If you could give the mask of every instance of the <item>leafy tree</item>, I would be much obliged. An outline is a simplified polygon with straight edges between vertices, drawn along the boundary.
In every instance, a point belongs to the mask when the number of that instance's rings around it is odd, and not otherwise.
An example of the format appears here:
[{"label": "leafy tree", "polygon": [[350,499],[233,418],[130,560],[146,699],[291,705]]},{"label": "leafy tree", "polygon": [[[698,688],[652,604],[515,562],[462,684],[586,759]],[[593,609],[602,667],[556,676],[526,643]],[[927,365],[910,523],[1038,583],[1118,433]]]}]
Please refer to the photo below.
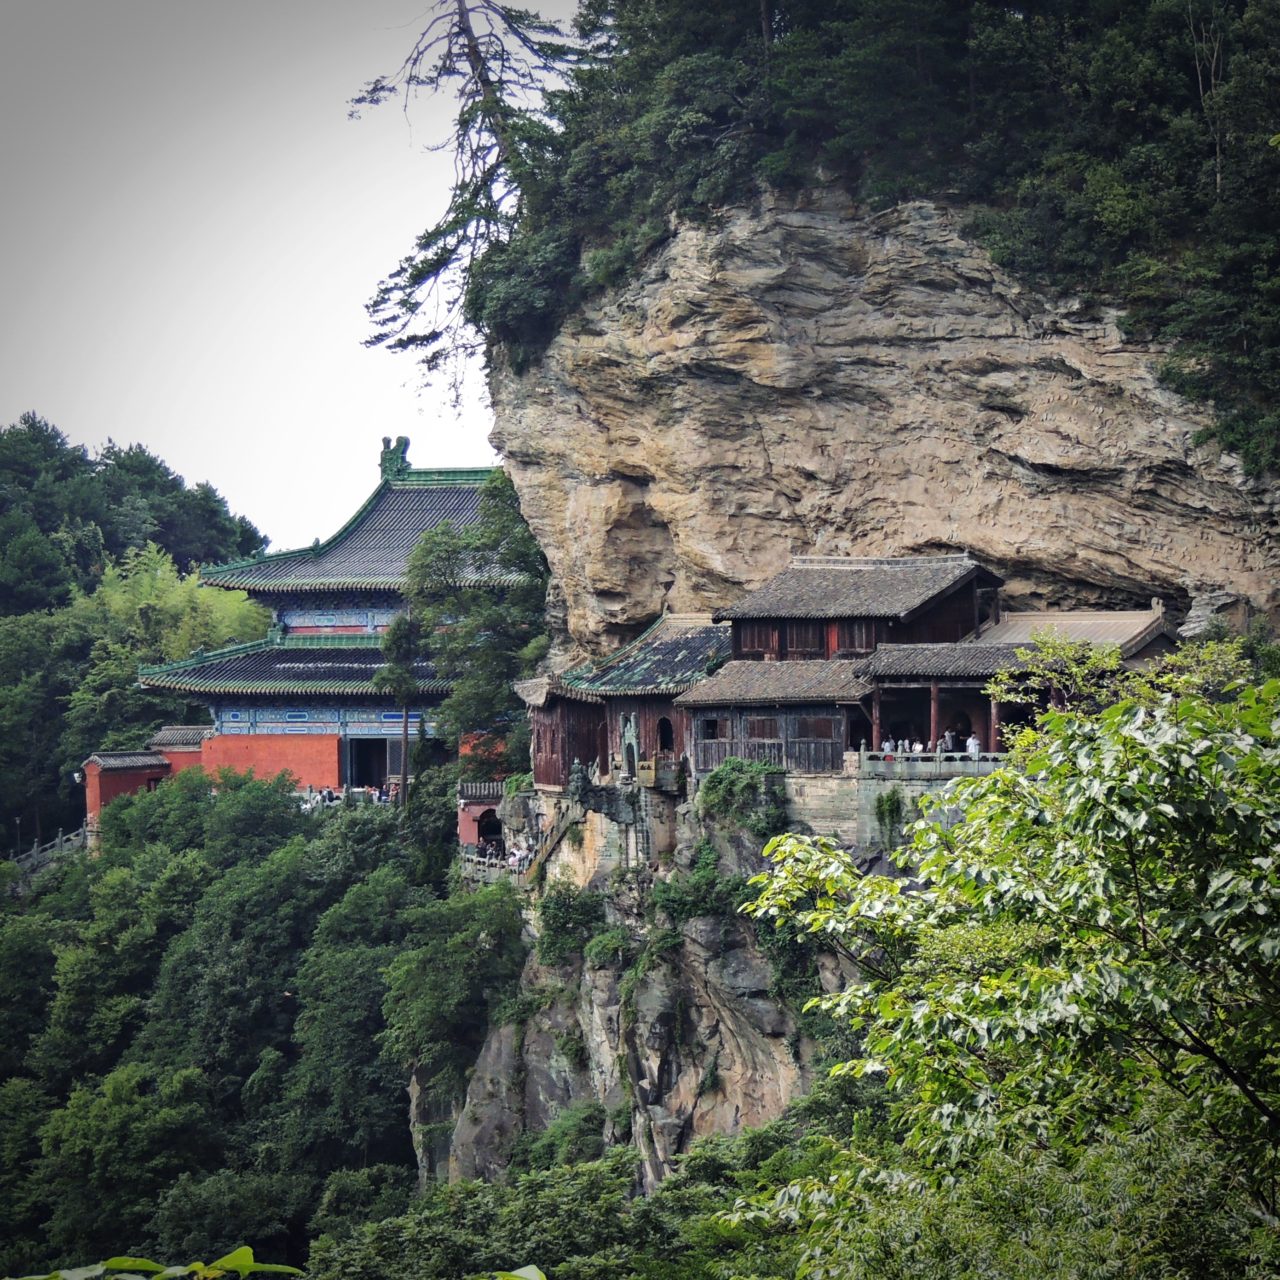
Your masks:
[{"label": "leafy tree", "polygon": [[414,908],[408,915],[418,944],[398,955],[387,969],[388,991],[383,1005],[387,1028],[383,1036],[384,1049],[397,1061],[411,1065],[428,1093],[451,1100],[464,1084],[466,1071],[481,1046],[491,1012],[509,992],[524,963],[520,911],[515,890],[505,881],[483,889]]},{"label": "leafy tree", "polygon": [[863,1031],[866,1054],[846,1069],[887,1074],[915,1150],[945,1164],[999,1140],[1076,1141],[1101,1126],[1114,1133],[1141,1126],[1142,1102],[1158,1087],[1181,1099],[1186,1123],[1205,1132],[1266,1211],[1273,1214],[1280,1139],[1280,1077],[1274,1052],[1280,978],[1280,883],[1274,854],[1279,835],[1280,681],[1227,702],[1168,698],[1150,707],[1124,701],[1092,718],[1052,712],[1025,769],[955,783],[944,803],[963,807],[966,821],[950,828],[921,821],[900,861],[926,881],[919,891],[900,878],[858,874],[847,856],[823,838],[781,837],[766,850],[777,864],[751,909],[758,917],[789,917],[848,952],[869,980],[822,999],[823,1006]]},{"label": "leafy tree", "polygon": [[544,611],[548,570],[543,555],[522,517],[513,485],[505,473],[495,472],[483,486],[478,520],[460,530],[447,522],[427,532],[409,559],[407,595],[414,615],[420,622],[422,642],[439,676],[452,684],[437,716],[452,750],[462,750],[464,771],[481,776],[528,766],[528,722],[510,684],[530,672],[549,647]]},{"label": "leafy tree", "polygon": [[217,1160],[218,1141],[210,1126],[204,1075],[195,1067],[166,1073],[135,1063],[112,1071],[99,1085],[83,1085],[73,1090],[65,1106],[52,1113],[41,1130],[40,1189],[50,1216],[45,1230],[56,1257],[72,1261],[110,1251],[114,1242],[143,1240],[156,1196],[186,1170],[203,1167]]},{"label": "leafy tree", "polygon": [[456,176],[448,207],[439,220],[420,235],[413,251],[384,282],[368,307],[375,324],[374,342],[387,342],[395,349],[420,349],[429,368],[476,348],[467,335],[465,309],[473,288],[471,266],[491,251],[500,253],[510,237],[523,198],[527,199],[536,183],[536,155],[550,143],[550,133],[539,103],[546,84],[572,58],[573,48],[556,24],[494,0],[437,0],[430,20],[396,73],[373,80],[353,102],[353,107],[374,105],[399,92],[454,90],[458,108],[452,136],[446,144],[455,155]]},{"label": "leafy tree", "polygon": [[388,992],[387,970],[412,938],[413,912],[427,904],[428,893],[411,888],[399,867],[383,865],[348,890],[342,899],[320,917],[294,983],[299,1008],[292,1036],[299,1056],[284,1086],[283,1099],[291,1118],[286,1131],[286,1156],[290,1164],[325,1169],[398,1161],[402,1168],[413,1161],[403,1101],[403,1072],[397,1064],[371,1050],[385,1026],[381,1009]]}]

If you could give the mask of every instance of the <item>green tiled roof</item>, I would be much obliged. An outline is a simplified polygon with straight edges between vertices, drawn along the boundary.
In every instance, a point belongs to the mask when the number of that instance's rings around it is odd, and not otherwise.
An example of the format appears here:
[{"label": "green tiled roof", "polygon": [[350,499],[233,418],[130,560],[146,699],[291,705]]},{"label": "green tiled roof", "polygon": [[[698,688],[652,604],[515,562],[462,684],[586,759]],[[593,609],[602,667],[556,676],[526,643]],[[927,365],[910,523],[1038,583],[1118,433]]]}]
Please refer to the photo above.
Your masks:
[{"label": "green tiled roof", "polygon": [[558,677],[558,683],[567,690],[600,697],[672,694],[682,692],[707,677],[708,671],[723,662],[731,652],[731,630],[729,626],[713,623],[707,615],[664,615],[639,637],[604,661],[564,673]]},{"label": "green tiled roof", "polygon": [[[274,636],[157,666],[141,667],[138,679],[143,686],[206,695],[276,695],[365,696],[378,694],[373,684],[374,674],[385,665],[379,635],[313,635],[305,636]],[[414,667],[421,694],[447,694],[450,685],[436,676],[432,665],[420,661]]]},{"label": "green tiled roof", "polygon": [[[408,470],[386,478],[349,521],[332,537],[309,548],[266,554],[202,569],[202,581],[209,585],[268,593],[377,589],[399,592],[404,588],[407,560],[423,533],[447,520],[458,526],[468,525],[477,518],[481,487],[495,469],[487,468]],[[510,575],[492,574],[479,564],[467,578],[477,583],[507,581]]]}]

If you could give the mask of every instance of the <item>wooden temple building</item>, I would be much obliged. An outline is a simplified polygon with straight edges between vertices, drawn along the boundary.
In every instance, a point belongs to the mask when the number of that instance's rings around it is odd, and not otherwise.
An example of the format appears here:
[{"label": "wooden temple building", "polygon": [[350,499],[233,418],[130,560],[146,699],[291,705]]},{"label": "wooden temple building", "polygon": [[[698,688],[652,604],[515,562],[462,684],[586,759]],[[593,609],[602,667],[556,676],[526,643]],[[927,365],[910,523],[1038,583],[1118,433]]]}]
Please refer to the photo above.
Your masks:
[{"label": "wooden temple building", "polygon": [[1172,632],[1158,600],[1144,611],[1003,613],[999,593],[1003,580],[966,554],[886,558],[800,556],[760,588],[709,617],[667,616],[608,660],[516,686],[530,710],[535,787],[549,791],[566,788],[575,760],[600,781],[627,780],[664,789],[671,778],[703,776],[731,756],[776,764],[792,775],[849,773],[851,752],[879,756],[886,741],[936,753],[949,730],[957,754],[975,739],[984,757],[1002,751],[1002,724],[1024,711],[996,705],[984,692],[993,675],[1017,665],[1016,650],[1044,630],[1077,640],[1118,645],[1126,662],[1140,663],[1173,645]]},{"label": "wooden temple building", "polygon": [[993,675],[1017,666],[1016,649],[1042,630],[1073,639],[1118,645],[1125,661],[1140,662],[1173,645],[1172,632],[1157,600],[1149,611],[1001,613],[999,590],[1002,580],[965,554],[891,558],[798,557],[780,574],[714,617],[732,624],[734,660],[676,700],[692,716],[694,774],[704,774],[730,756],[776,763],[790,773],[842,773],[846,752],[878,752],[884,743],[918,744],[933,753],[949,731],[957,750],[975,739],[982,753],[1000,753],[1003,708],[983,692]]},{"label": "wooden temple building", "polygon": [[624,777],[672,791],[679,785],[681,762],[689,759],[691,723],[689,712],[677,704],[676,697],[703,680],[730,656],[730,629],[705,615],[664,615],[635,640],[601,662],[517,683],[516,690],[528,707],[532,733],[532,763],[535,788],[556,789],[567,787],[575,761],[601,782]]},{"label": "wooden temple building", "polygon": [[[107,798],[150,785],[182,765],[255,770],[261,777],[289,770],[305,788],[375,787],[400,773],[403,711],[373,685],[382,662],[381,635],[402,607],[408,557],[424,532],[448,520],[458,527],[476,520],[482,486],[492,469],[412,469],[407,461],[408,439],[383,440],[380,483],[367,500],[333,537],[304,549],[264,554],[202,570],[206,587],[243,590],[272,610],[273,623],[266,638],[140,670],[143,687],[175,691],[208,706],[213,723],[178,763],[157,740],[141,753],[98,753],[85,763],[90,826]],[[415,668],[421,700],[409,713],[411,732],[433,734],[432,711],[449,689],[423,661]],[[499,590],[502,580],[476,574]]]}]

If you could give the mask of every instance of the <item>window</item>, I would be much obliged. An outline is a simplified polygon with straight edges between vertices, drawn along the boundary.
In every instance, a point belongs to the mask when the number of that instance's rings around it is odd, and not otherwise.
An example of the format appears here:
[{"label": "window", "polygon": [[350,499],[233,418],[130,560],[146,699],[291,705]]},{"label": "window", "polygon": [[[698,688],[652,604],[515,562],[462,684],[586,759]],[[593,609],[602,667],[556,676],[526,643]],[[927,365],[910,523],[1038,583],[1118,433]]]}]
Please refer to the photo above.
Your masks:
[{"label": "window", "polygon": [[701,740],[708,741],[719,740],[728,736],[725,730],[726,722],[713,718],[703,718],[698,723],[698,735]]},{"label": "window", "polygon": [[800,739],[831,740],[835,738],[835,720],[831,717],[820,717],[802,716],[797,718],[796,737]]},{"label": "window", "polygon": [[672,722],[665,716],[658,719],[658,751],[669,752],[674,751],[674,735]]},{"label": "window", "polygon": [[754,654],[761,655],[774,650],[773,627],[769,622],[750,621],[739,624],[739,652],[743,654]]},{"label": "window", "polygon": [[778,732],[778,722],[776,717],[748,717],[745,723],[745,738],[755,740],[777,740],[780,736]]},{"label": "window", "polygon": [[786,642],[787,656],[794,658],[821,658],[825,656],[824,625],[818,622],[809,622],[791,621],[786,624]]},{"label": "window", "polygon": [[875,648],[874,622],[863,620],[843,620],[838,625],[838,633],[837,637],[839,650],[843,652],[868,653]]}]

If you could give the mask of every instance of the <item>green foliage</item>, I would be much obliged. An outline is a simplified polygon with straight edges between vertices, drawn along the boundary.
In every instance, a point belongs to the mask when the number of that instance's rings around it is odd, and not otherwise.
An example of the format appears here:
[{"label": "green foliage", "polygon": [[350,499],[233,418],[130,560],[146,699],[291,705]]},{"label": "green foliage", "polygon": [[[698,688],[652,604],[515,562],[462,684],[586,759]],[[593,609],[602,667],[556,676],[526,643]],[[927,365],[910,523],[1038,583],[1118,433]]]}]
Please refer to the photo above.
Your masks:
[{"label": "green foliage", "polygon": [[[845,1137],[855,1128],[869,1142],[881,1142],[874,1091],[862,1084],[820,1082],[813,1094],[767,1128],[695,1142],[675,1173],[648,1196],[633,1196],[637,1153],[618,1147],[585,1164],[575,1145],[598,1143],[606,1116],[594,1103],[565,1110],[544,1133],[521,1144],[526,1152],[564,1144],[544,1157],[566,1162],[488,1185],[471,1182],[432,1185],[401,1219],[366,1226],[341,1243],[320,1240],[313,1248],[308,1270],[312,1280],[369,1280],[398,1273],[451,1280],[483,1273],[512,1259],[535,1257],[555,1280],[592,1280],[609,1273],[655,1280],[717,1280],[726,1275],[778,1280],[796,1275],[803,1239],[785,1226],[728,1225],[722,1212],[740,1197],[833,1167],[840,1153],[831,1136]],[[631,1119],[629,1106],[613,1116],[615,1132]]]},{"label": "green foliage", "polygon": [[896,784],[875,796],[874,811],[883,846],[887,848],[895,844],[899,838],[906,809],[906,799],[901,787]]},{"label": "green foliage", "polygon": [[224,500],[206,483],[191,489],[163,463],[138,445],[123,449],[111,441],[95,460],[39,416],[29,413],[0,431],[0,612],[4,616],[66,605],[73,591],[91,592],[111,561],[155,543],[187,574],[197,565],[249,555],[265,541],[246,519],[230,515]]},{"label": "green foliage", "polygon": [[530,673],[547,648],[544,609],[548,572],[545,560],[522,517],[514,488],[505,473],[497,472],[483,486],[478,521],[459,530],[446,522],[427,532],[409,559],[407,596],[420,629],[421,649],[452,687],[437,713],[442,732],[454,751],[466,744],[461,764],[468,775],[480,777],[528,768],[528,721],[511,686],[512,681]]},{"label": "green foliage", "polygon": [[516,1171],[550,1170],[560,1166],[569,1166],[599,1159],[604,1149],[603,1132],[606,1120],[605,1108],[595,1101],[586,1101],[565,1108],[538,1134],[522,1134],[513,1151],[511,1168]]},{"label": "green foliage", "polygon": [[197,646],[215,647],[235,639],[248,640],[265,633],[269,614],[239,592],[201,591],[195,574],[181,575],[169,555],[152,545],[126,553],[119,562],[99,569],[94,594],[79,596],[59,612],[0,617],[0,818],[11,832],[15,817],[22,816],[24,835],[48,837],[60,825],[69,831],[81,823],[83,793],[72,789],[71,774],[94,749],[138,749],[160,724],[207,721],[207,710],[176,695],[137,688],[137,664],[185,656]]},{"label": "green foliage", "polygon": [[1180,1100],[1187,1125],[1207,1131],[1228,1167],[1272,1213],[1280,1132],[1280,1077],[1273,1048],[1280,1030],[1274,993],[1280,983],[1280,881],[1274,852],[1280,837],[1280,681],[1225,702],[1166,698],[1149,705],[1124,701],[1090,719],[1064,713],[1049,716],[1025,769],[955,783],[941,803],[963,807],[966,821],[949,829],[927,821],[915,825],[913,847],[901,855],[928,883],[917,893],[902,879],[861,874],[826,840],[784,836],[767,850],[777,865],[752,909],[758,916],[790,918],[848,951],[869,979],[821,1001],[865,1036],[865,1054],[848,1071],[887,1072],[913,1147],[930,1160],[953,1161],[998,1140],[1078,1141],[1101,1127],[1114,1133],[1142,1125],[1142,1104],[1159,1089]]},{"label": "green foliage", "polygon": [[652,887],[650,899],[654,907],[662,912],[675,927],[696,917],[733,915],[751,895],[743,878],[722,876],[719,871],[719,855],[709,840],[703,840],[695,850],[690,872],[677,872],[666,880],[656,880]]},{"label": "green foliage", "polygon": [[540,962],[558,965],[581,951],[598,926],[604,923],[604,898],[600,893],[578,888],[566,881],[555,881],[548,886],[538,902],[537,911],[540,931],[535,951]]},{"label": "green foliage", "polygon": [[628,963],[633,947],[631,936],[625,928],[613,927],[596,934],[583,946],[583,954],[586,965],[591,968],[622,968]]},{"label": "green foliage", "polygon": [[933,1280],[940,1276],[1018,1280],[1031,1276],[1076,1277],[1115,1275],[1151,1280],[1177,1275],[1219,1280],[1273,1276],[1280,1261],[1280,1237],[1253,1212],[1240,1184],[1207,1147],[1171,1118],[1154,1113],[1140,1129],[1109,1135],[1078,1153],[1031,1143],[982,1150],[956,1179],[933,1180],[892,1147],[848,1152],[833,1159],[820,1175],[801,1178],[780,1192],[760,1195],[728,1216],[731,1223],[790,1236],[806,1277]]},{"label": "green foliage", "polygon": [[777,783],[784,771],[780,767],[757,761],[749,762],[736,757],[730,757],[708,775],[699,788],[699,805],[702,813],[746,830],[760,839],[767,839],[785,830],[787,821],[784,802]]},{"label": "green foliage", "polygon": [[[417,861],[395,813],[372,805],[337,811],[318,825],[279,783],[225,775],[214,793],[207,778],[190,770],[121,805],[100,855],[70,860],[41,877],[0,916],[0,982],[7,1021],[0,1092],[0,1273],[102,1255],[127,1232],[131,1247],[187,1257],[212,1257],[244,1239],[271,1256],[302,1259],[310,1218],[335,1231],[361,1214],[402,1210],[415,1165],[404,1117],[404,1068],[380,1053],[391,963],[430,945],[432,893],[412,879]],[[461,1007],[457,1027],[442,1013],[439,1032],[462,1060],[467,1037],[483,1034],[484,1003]],[[451,960],[474,955],[478,939],[464,935]],[[518,914],[506,923],[518,952]]]},{"label": "green foliage", "polygon": [[145,1280],[149,1277],[168,1277],[191,1276],[201,1280],[213,1280],[231,1274],[243,1277],[256,1274],[303,1274],[298,1269],[277,1264],[257,1263],[251,1249],[242,1245],[210,1263],[196,1262],[181,1264],[163,1265],[143,1258],[116,1256],[98,1264],[61,1270],[38,1276],[25,1277],[21,1280],[94,1280],[98,1277],[116,1277],[120,1280]]},{"label": "green foliage", "polygon": [[411,1064],[424,1091],[438,1098],[453,1099],[459,1092],[484,1036],[491,1014],[511,992],[524,962],[519,901],[509,882],[503,881],[485,888],[416,907],[408,914],[421,944],[399,954],[386,970],[388,988],[383,1007],[387,1027],[381,1038],[385,1049],[397,1062]]},{"label": "green foliage", "polygon": [[509,796],[524,791],[531,790],[533,786],[533,775],[530,771],[514,774],[507,778],[504,783],[504,794]]}]

